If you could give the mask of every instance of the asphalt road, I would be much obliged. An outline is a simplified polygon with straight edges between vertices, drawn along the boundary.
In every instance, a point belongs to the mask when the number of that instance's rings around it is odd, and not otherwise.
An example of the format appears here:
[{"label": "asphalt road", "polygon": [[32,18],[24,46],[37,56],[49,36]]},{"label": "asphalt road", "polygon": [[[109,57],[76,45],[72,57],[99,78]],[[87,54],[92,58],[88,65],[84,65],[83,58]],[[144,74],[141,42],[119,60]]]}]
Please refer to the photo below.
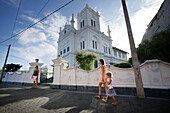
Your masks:
[{"label": "asphalt road", "polygon": [[14,86],[16,87],[8,86],[0,86],[0,113],[54,113],[169,113],[170,109],[170,99],[156,98],[152,98],[140,99],[136,97],[132,96],[116,96],[116,98],[118,102],[118,106],[113,106],[111,103],[113,102],[112,98],[109,99],[107,103],[104,103],[101,99],[97,99],[94,97],[98,94],[92,93],[82,92],[68,91],[62,90],[50,89],[49,86],[40,86],[36,89],[31,89],[30,87],[22,86],[24,87],[20,87]]}]

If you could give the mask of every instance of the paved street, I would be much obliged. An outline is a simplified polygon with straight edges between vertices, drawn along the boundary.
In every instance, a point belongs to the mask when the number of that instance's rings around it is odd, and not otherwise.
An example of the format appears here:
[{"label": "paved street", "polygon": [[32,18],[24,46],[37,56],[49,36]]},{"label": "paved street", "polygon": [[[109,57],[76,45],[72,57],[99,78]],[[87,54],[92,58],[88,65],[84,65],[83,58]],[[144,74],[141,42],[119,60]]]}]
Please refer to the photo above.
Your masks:
[{"label": "paved street", "polygon": [[50,89],[49,86],[40,86],[36,89],[32,89],[29,87],[24,86],[22,87],[18,87],[0,86],[0,113],[30,113],[28,112],[35,113],[66,113],[64,112],[71,113],[124,113],[168,113],[170,110],[170,100],[168,99],[152,98],[140,99],[133,96],[116,96],[116,98],[119,104],[120,105],[116,106],[111,105],[111,104],[113,100],[109,99],[108,103],[104,103],[101,99],[94,99],[97,94],[93,93],[82,92],[66,91],[62,90]]}]

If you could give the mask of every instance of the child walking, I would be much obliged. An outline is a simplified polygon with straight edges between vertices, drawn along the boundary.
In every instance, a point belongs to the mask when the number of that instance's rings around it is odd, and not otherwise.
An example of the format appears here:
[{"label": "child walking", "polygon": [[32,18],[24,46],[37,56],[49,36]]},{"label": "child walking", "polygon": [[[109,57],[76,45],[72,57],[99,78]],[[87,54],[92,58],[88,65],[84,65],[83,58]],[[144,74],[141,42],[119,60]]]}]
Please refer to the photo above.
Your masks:
[{"label": "child walking", "polygon": [[100,59],[99,62],[101,64],[100,69],[101,67],[101,76],[99,84],[99,95],[95,97],[98,99],[102,98],[101,97],[101,85],[103,84],[106,92],[107,92],[106,83],[107,78],[106,74],[107,72],[104,59]]},{"label": "child walking", "polygon": [[102,100],[106,103],[108,99],[108,97],[112,97],[114,101],[115,102],[111,104],[114,105],[118,105],[118,104],[114,96],[116,95],[116,93],[113,87],[112,73],[111,72],[107,72],[109,73],[106,73],[107,77],[107,81],[106,81],[108,88],[107,92],[106,93],[106,98],[105,96]]}]

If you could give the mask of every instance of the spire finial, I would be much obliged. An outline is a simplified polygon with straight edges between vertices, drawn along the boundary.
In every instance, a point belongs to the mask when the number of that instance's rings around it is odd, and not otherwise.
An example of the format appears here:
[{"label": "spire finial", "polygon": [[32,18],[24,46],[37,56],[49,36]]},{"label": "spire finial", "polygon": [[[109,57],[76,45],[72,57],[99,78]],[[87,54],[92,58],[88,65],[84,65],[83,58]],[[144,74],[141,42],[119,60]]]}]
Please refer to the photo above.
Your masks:
[{"label": "spire finial", "polygon": [[74,18],[74,14],[72,14],[72,18],[70,22],[71,22],[71,26],[74,27],[74,21],[75,23]]},{"label": "spire finial", "polygon": [[60,27],[60,31],[59,33],[60,35],[62,31],[62,27]]},{"label": "spire finial", "polygon": [[108,26],[108,36],[111,37],[111,34],[109,33],[111,33],[109,25]]},{"label": "spire finial", "polygon": [[86,5],[87,9],[89,7],[87,3]]}]

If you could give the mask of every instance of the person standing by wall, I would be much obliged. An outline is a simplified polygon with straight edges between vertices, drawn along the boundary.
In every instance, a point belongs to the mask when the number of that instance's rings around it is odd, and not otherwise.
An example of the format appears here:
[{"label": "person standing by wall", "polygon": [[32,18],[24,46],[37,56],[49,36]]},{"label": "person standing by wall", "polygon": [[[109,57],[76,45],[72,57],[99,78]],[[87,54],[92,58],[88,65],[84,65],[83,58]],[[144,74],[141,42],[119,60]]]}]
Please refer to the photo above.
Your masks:
[{"label": "person standing by wall", "polygon": [[[33,73],[32,77],[33,81],[33,87],[31,88],[37,88],[38,83],[38,79],[39,71],[38,66],[36,66]],[[35,85],[36,82],[36,87]]]}]

